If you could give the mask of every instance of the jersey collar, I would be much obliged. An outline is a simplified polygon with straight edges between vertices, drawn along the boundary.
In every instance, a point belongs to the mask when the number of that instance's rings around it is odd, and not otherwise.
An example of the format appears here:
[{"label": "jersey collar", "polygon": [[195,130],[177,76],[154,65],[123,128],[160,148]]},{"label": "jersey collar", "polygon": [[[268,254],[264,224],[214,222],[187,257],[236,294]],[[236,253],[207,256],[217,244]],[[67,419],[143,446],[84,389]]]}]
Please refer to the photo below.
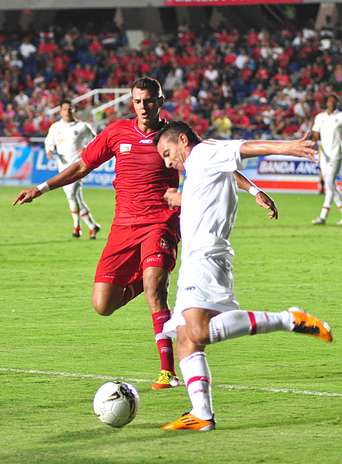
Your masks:
[{"label": "jersey collar", "polygon": [[160,121],[160,127],[156,130],[152,132],[146,133],[142,132],[139,128],[137,124],[137,119],[134,119],[133,122],[133,127],[135,131],[139,133],[142,137],[147,138],[154,137],[159,131],[166,123],[166,120],[162,119]]},{"label": "jersey collar", "polygon": [[338,114],[340,111],[337,109],[335,110],[331,113],[329,114],[326,110],[325,112],[328,116],[332,116]]}]

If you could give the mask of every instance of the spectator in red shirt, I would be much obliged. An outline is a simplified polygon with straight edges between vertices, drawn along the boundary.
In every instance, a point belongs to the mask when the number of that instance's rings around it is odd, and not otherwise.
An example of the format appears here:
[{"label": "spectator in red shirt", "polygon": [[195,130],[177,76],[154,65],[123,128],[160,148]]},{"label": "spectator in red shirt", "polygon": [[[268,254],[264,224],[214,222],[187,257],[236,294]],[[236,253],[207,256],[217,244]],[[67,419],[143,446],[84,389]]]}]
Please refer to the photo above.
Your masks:
[{"label": "spectator in red shirt", "polygon": [[255,46],[258,42],[258,35],[253,27],[248,33],[247,36],[247,44],[251,47]]},{"label": "spectator in red shirt", "polygon": [[58,50],[57,45],[53,42],[51,38],[47,38],[43,40],[42,41],[39,45],[38,49],[38,53],[42,55],[50,55]]},{"label": "spectator in red shirt", "polygon": [[94,81],[96,74],[93,68],[88,64],[86,64],[82,71],[81,75],[84,80],[85,81],[89,84],[92,85],[90,84]]},{"label": "spectator in red shirt", "polygon": [[34,136],[37,132],[37,130],[35,126],[32,118],[29,118],[28,120],[27,118],[23,124],[22,131],[23,129],[23,135],[28,136]]},{"label": "spectator in red shirt", "polygon": [[285,87],[288,85],[289,81],[289,77],[284,71],[281,67],[279,70],[279,71],[273,78],[277,83],[278,81],[279,86],[284,88]]}]

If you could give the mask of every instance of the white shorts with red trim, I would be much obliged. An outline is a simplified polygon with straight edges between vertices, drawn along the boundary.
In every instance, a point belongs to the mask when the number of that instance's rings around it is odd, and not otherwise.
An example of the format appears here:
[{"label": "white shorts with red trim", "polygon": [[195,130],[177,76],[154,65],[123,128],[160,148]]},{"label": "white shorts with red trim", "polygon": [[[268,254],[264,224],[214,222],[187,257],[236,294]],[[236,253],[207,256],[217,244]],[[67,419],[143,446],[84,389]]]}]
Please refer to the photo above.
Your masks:
[{"label": "white shorts with red trim", "polygon": [[220,312],[232,311],[240,309],[239,303],[235,299],[233,288],[232,260],[233,254],[226,252],[208,256],[197,253],[191,257],[182,261],[179,273],[177,294],[175,307],[170,320],[165,323],[163,329],[163,333],[171,337],[175,337],[177,326],[185,325],[185,320],[183,316],[183,311],[192,308],[198,308]]}]

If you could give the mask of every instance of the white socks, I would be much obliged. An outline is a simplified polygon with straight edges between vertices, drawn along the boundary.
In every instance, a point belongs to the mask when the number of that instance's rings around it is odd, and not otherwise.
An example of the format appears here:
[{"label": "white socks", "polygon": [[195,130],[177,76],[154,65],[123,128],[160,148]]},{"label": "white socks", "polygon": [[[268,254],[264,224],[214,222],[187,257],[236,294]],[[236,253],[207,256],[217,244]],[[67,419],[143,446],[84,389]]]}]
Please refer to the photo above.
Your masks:
[{"label": "white socks", "polygon": [[207,362],[205,352],[196,352],[181,360],[179,364],[183,377],[185,385],[188,391],[189,397],[193,408],[191,412],[193,415],[201,419],[206,420],[211,419],[213,415],[211,392],[211,374]]},{"label": "white socks", "polygon": [[93,230],[95,227],[95,221],[92,216],[90,212],[91,211],[84,210],[80,212],[81,219],[83,220],[88,227],[89,229]]},{"label": "white socks", "polygon": [[320,218],[324,220],[326,220],[328,216],[330,209],[331,208],[327,207],[323,206],[320,213]]},{"label": "white socks", "polygon": [[79,213],[77,213],[71,212],[72,217],[73,221],[74,228],[78,228],[80,225],[80,220]]},{"label": "white socks", "polygon": [[214,343],[231,338],[234,338],[250,334],[264,333],[282,330],[290,331],[292,328],[292,319],[291,314],[287,311],[275,313],[270,312],[234,310],[232,311],[222,313],[212,318],[209,323],[209,337],[210,343]]}]

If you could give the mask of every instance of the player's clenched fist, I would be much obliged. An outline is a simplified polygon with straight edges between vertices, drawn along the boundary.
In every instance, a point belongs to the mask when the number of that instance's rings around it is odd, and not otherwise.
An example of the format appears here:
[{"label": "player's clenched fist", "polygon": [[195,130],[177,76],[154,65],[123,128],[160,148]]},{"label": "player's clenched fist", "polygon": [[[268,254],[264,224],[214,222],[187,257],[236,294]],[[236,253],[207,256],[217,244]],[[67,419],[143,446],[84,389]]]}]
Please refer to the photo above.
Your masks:
[{"label": "player's clenched fist", "polygon": [[17,204],[21,204],[28,203],[32,202],[32,200],[42,195],[42,192],[36,187],[30,189],[26,189],[22,191],[18,194],[16,199],[13,203],[13,207]]}]

